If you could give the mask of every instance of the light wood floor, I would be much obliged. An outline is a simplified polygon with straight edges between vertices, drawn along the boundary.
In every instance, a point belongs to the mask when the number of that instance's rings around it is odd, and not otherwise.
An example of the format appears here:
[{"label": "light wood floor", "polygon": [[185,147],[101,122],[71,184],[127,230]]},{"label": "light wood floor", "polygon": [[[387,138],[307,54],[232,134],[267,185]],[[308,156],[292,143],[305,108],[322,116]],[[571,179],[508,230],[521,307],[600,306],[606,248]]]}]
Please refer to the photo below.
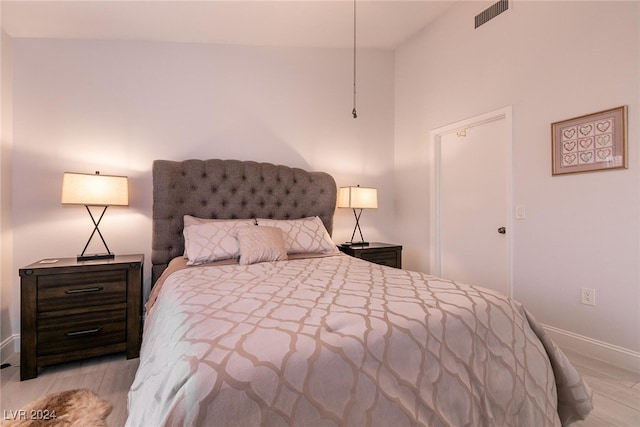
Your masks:
[{"label": "light wood floor", "polygon": [[127,394],[138,367],[139,359],[131,359],[127,360],[123,353],[48,367],[40,370],[37,378],[20,382],[19,367],[19,354],[8,360],[13,366],[0,370],[0,421],[5,411],[18,410],[30,402],[53,392],[82,388],[89,389],[102,398],[112,403],[113,409],[107,420],[109,427],[119,427],[124,426],[127,416]]},{"label": "light wood floor", "polygon": [[[119,354],[42,369],[37,378],[21,382],[19,378],[19,367],[11,366],[0,371],[0,412],[19,409],[28,403],[51,392],[86,387],[113,404],[113,410],[108,419],[109,427],[120,427],[124,425],[127,413],[127,392],[133,380],[138,364],[138,359],[127,360],[123,354]],[[640,373],[634,373],[567,351],[567,355],[594,391],[594,409],[586,420],[572,424],[576,427],[598,427],[605,426],[640,427]],[[18,360],[15,356],[6,362],[18,365]]]}]

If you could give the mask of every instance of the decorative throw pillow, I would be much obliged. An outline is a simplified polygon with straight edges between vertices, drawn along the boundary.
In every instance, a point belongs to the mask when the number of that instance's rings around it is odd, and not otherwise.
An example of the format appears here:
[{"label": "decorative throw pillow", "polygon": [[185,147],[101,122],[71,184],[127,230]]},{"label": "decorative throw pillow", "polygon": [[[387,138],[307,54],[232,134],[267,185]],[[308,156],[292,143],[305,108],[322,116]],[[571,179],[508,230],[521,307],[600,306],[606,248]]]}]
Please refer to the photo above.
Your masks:
[{"label": "decorative throw pillow", "polygon": [[258,226],[267,226],[276,227],[282,230],[284,234],[285,246],[287,253],[291,254],[300,253],[338,253],[337,247],[329,235],[320,218],[316,216],[312,217],[290,220],[257,219]]},{"label": "decorative throw pillow", "polygon": [[261,262],[265,262],[287,260],[287,255],[282,231],[278,228],[274,227],[252,227],[245,227],[234,230],[239,243],[240,251],[239,265],[247,265]]},{"label": "decorative throw pillow", "polygon": [[185,217],[185,223],[192,224],[185,227],[183,231],[185,242],[185,248],[184,257],[187,258],[187,265],[197,265],[205,263],[239,257],[239,249],[238,242],[232,230],[243,227],[254,227],[254,220],[204,220],[192,222]]}]

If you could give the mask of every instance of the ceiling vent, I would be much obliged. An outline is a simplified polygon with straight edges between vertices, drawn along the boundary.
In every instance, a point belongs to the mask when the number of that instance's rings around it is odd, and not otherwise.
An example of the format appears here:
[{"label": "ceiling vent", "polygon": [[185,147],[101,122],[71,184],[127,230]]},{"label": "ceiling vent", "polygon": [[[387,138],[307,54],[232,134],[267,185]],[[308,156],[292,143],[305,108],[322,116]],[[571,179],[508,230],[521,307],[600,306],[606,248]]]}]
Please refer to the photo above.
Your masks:
[{"label": "ceiling vent", "polygon": [[477,15],[475,17],[475,27],[476,29],[487,22],[509,9],[509,4],[508,0],[500,0]]}]

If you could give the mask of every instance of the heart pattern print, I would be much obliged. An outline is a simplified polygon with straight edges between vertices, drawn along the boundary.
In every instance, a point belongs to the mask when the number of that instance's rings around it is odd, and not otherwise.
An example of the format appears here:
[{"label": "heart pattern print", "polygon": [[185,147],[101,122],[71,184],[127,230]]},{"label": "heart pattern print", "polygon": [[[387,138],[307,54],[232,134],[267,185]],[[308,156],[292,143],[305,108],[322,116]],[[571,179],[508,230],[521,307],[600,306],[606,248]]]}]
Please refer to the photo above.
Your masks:
[{"label": "heart pattern print", "polygon": [[613,131],[613,119],[607,119],[576,125],[568,126],[560,129],[561,141],[561,163],[562,167],[612,162],[614,160],[613,145],[614,136]]}]

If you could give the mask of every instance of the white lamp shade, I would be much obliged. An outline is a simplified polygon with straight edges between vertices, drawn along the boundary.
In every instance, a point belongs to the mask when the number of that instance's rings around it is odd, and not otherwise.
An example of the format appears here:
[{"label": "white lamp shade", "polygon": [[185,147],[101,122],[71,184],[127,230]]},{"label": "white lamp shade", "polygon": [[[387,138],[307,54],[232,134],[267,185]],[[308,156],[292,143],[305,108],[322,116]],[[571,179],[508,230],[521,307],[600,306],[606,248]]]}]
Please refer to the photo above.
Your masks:
[{"label": "white lamp shade", "polygon": [[125,176],[101,175],[97,172],[96,174],[69,173],[65,171],[63,178],[61,204],[78,204],[92,206],[128,206],[129,202],[128,187],[128,178]]},{"label": "white lamp shade", "polygon": [[339,187],[337,206],[340,208],[367,209],[375,209],[378,207],[377,200],[377,189],[357,186],[351,186],[347,187]]}]

